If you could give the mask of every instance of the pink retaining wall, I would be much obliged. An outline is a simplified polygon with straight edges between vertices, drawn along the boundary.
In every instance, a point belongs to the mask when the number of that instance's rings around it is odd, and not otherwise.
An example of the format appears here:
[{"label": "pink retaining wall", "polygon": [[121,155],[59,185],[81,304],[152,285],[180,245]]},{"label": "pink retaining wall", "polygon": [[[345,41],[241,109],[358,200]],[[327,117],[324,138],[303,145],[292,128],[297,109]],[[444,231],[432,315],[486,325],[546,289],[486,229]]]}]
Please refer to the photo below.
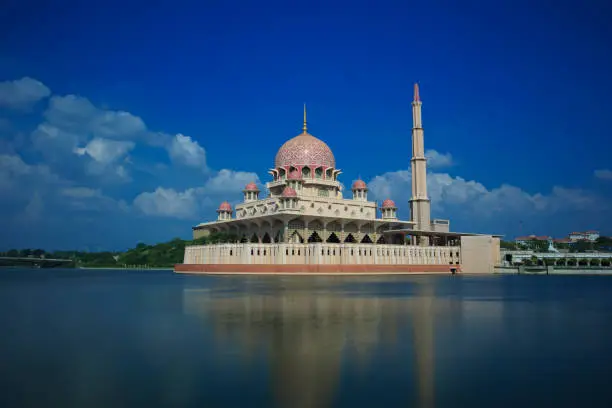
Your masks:
[{"label": "pink retaining wall", "polygon": [[314,264],[305,264],[301,265],[297,264],[276,265],[260,264],[176,264],[174,270],[178,273],[209,274],[297,274],[378,274],[429,273],[436,273],[451,274],[451,267],[460,273],[460,265],[378,265],[372,264],[368,265],[334,264],[336,265]]}]

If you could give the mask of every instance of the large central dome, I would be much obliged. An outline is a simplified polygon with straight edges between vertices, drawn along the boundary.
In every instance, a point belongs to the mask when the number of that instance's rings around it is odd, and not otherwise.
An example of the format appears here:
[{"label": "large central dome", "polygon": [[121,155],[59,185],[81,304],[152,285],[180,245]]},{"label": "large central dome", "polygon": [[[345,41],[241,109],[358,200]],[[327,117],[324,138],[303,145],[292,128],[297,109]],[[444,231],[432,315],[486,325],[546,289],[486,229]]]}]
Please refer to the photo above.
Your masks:
[{"label": "large central dome", "polygon": [[319,166],[335,168],[335,159],[331,150],[326,143],[304,131],[303,133],[289,140],[283,144],[277,153],[275,159],[275,168],[295,166],[293,167],[304,166]]}]

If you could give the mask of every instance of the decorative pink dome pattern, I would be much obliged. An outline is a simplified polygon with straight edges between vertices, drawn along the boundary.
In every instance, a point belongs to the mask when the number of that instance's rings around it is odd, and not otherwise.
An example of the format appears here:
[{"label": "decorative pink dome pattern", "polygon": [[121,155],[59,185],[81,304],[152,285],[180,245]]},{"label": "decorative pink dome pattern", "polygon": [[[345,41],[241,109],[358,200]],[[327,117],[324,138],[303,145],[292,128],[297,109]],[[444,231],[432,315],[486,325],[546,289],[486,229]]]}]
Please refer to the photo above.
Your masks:
[{"label": "decorative pink dome pattern", "polygon": [[249,182],[245,187],[245,191],[254,191],[258,192],[259,190],[257,186],[254,182]]},{"label": "decorative pink dome pattern", "polygon": [[288,179],[295,180],[301,179],[302,178],[299,171],[298,170],[294,170],[290,172],[288,176]]},{"label": "decorative pink dome pattern", "polygon": [[352,190],[363,190],[367,189],[367,187],[366,183],[362,180],[358,179],[360,180],[356,180],[352,185]]},{"label": "decorative pink dome pattern", "polygon": [[275,168],[294,166],[319,166],[335,168],[335,159],[333,153],[326,143],[308,133],[305,132],[289,140],[283,144],[277,153],[275,159]]},{"label": "decorative pink dome pattern", "polygon": [[385,199],[382,204],[382,208],[396,208],[396,206],[393,200],[389,199]]},{"label": "decorative pink dome pattern", "polygon": [[285,187],[282,193],[282,197],[287,198],[297,197],[297,193],[293,188],[289,187]]},{"label": "decorative pink dome pattern", "polygon": [[231,212],[232,210],[232,208],[229,202],[225,201],[221,203],[217,211],[220,212]]}]

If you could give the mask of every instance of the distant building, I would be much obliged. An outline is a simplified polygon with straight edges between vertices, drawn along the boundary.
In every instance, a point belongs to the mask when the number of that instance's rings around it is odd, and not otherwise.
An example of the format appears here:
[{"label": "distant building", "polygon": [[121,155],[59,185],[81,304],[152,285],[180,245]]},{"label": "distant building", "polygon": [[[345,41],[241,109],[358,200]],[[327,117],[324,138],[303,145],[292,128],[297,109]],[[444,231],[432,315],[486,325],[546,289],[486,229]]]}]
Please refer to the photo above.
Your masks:
[{"label": "distant building", "polygon": [[560,239],[553,239],[553,243],[555,244],[568,245],[572,242],[569,238],[562,238]]},{"label": "distant building", "polygon": [[569,239],[571,242],[584,241],[594,242],[595,241],[600,237],[600,235],[598,231],[590,230],[589,231],[581,232],[573,232],[569,234]]},{"label": "distant building", "polygon": [[532,235],[528,236],[522,236],[515,239],[516,244],[530,249],[534,249],[537,247],[541,247],[545,245],[549,246],[552,245],[553,239],[549,236],[541,236]]},{"label": "distant building", "polygon": [[527,245],[534,242],[539,241],[548,241],[552,239],[552,237],[548,236],[543,236],[529,235],[531,236],[526,236],[518,237],[515,239],[515,243],[523,245]]}]

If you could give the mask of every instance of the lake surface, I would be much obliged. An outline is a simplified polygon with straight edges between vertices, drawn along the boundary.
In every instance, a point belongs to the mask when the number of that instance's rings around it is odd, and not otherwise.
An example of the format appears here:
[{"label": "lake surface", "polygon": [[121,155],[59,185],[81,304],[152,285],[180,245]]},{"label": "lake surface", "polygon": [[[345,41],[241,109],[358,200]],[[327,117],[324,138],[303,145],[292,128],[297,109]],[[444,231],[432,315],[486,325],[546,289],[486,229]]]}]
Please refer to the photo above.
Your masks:
[{"label": "lake surface", "polygon": [[170,271],[46,270],[0,269],[0,407],[319,407],[601,407],[612,407],[612,277],[564,276],[498,276],[476,277],[444,276],[333,277],[216,277],[175,275]]}]

